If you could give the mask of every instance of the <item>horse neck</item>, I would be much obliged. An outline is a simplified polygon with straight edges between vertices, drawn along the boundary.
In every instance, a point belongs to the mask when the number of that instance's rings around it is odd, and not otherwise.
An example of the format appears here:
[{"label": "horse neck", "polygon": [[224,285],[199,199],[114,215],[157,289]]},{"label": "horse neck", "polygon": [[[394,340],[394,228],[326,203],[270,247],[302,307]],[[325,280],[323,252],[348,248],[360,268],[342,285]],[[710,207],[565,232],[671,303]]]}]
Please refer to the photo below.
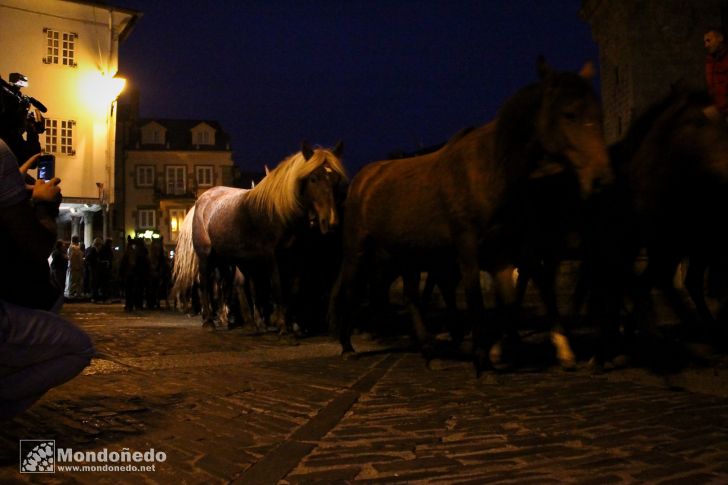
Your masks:
[{"label": "horse neck", "polygon": [[495,155],[496,163],[500,165],[506,174],[507,180],[512,181],[525,178],[535,162],[543,155],[543,150],[537,140],[536,133],[536,118],[539,104],[542,96],[542,90],[540,84],[534,84],[523,89],[518,93],[503,106],[495,122]]}]

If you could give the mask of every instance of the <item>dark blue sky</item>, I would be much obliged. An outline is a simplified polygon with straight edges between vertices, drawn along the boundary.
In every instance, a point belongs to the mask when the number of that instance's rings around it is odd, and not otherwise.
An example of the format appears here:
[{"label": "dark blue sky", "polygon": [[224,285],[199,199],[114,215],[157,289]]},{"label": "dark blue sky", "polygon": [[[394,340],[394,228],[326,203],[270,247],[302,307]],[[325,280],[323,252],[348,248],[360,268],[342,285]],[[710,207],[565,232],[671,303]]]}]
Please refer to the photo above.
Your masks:
[{"label": "dark blue sky", "polygon": [[296,1],[258,0],[174,1],[117,0],[117,5],[138,9],[144,14],[121,49],[121,70],[141,91],[141,116],[148,117],[217,119],[230,135],[235,160],[245,169],[259,170],[264,162],[272,166],[297,149],[302,138],[321,145],[332,145],[341,138],[345,143],[344,162],[352,174],[363,164],[383,158],[395,150],[411,151],[443,141],[466,126],[483,124],[493,117],[503,101],[520,87],[536,79],[535,58],[541,52],[555,68],[578,70],[588,58],[597,61],[598,52],[587,25],[578,18],[579,0],[369,0],[300,0]]}]

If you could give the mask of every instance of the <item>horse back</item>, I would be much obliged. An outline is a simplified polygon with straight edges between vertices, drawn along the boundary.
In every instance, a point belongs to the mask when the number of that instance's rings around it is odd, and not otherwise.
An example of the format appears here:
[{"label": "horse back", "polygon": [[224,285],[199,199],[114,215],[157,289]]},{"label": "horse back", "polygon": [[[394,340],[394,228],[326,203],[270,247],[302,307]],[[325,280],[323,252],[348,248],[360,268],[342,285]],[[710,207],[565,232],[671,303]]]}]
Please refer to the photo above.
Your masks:
[{"label": "horse back", "polygon": [[217,186],[209,189],[199,196],[196,202],[192,230],[192,237],[195,250],[198,254],[209,255],[213,246],[217,248],[220,242],[229,240],[235,237],[235,231],[231,231],[236,214],[236,208],[238,201],[248,190],[221,186]]},{"label": "horse back", "polygon": [[452,246],[457,231],[467,227],[469,231],[487,225],[497,204],[497,194],[501,193],[502,179],[501,172],[496,169],[493,152],[494,126],[490,124],[459,135],[436,152],[411,158],[375,162],[364,167],[352,180],[346,204],[346,221],[349,236],[372,239],[380,245],[408,248],[435,248]]}]

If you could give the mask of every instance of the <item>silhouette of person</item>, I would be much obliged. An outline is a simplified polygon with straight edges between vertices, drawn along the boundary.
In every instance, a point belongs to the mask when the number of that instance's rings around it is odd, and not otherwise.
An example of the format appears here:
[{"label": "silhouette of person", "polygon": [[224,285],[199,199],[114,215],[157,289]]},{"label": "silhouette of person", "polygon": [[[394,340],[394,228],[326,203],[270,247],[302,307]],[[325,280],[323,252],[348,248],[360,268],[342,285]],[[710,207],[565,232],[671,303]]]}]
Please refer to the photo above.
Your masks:
[{"label": "silhouette of person", "polygon": [[721,118],[725,119],[728,114],[728,48],[724,41],[724,36],[720,29],[710,29],[704,35],[704,45],[707,52],[707,56],[705,62],[705,71],[707,87],[712,98],[715,109],[710,111],[715,116],[715,110],[717,110]]},{"label": "silhouette of person", "polygon": [[83,298],[83,292],[84,258],[84,253],[79,243],[79,236],[72,236],[71,244],[68,249],[68,258],[69,262],[66,295],[69,298]]},{"label": "silhouette of person", "polygon": [[95,352],[91,338],[80,329],[50,310],[58,310],[63,300],[62,293],[51,282],[47,259],[56,236],[55,220],[60,202],[60,180],[56,178],[46,183],[38,179],[30,189],[23,180],[29,167],[36,162],[37,156],[32,157],[18,169],[18,162],[8,145],[0,138],[0,233],[5,235],[0,244],[1,254],[13,254],[8,268],[14,277],[10,290],[7,285],[0,287],[0,419],[10,418],[26,410],[50,389],[75,377],[88,365]]}]

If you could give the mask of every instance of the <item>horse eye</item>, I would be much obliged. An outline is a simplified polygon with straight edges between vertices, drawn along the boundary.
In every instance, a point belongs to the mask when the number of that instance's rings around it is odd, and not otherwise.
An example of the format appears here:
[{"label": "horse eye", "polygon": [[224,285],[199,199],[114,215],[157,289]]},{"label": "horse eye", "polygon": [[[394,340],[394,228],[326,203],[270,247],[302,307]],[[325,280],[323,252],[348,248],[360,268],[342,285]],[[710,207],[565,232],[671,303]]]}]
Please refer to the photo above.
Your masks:
[{"label": "horse eye", "polygon": [[564,114],[563,112],[563,117],[567,119],[568,121],[575,122],[577,121],[577,114],[573,112],[565,112]]}]

